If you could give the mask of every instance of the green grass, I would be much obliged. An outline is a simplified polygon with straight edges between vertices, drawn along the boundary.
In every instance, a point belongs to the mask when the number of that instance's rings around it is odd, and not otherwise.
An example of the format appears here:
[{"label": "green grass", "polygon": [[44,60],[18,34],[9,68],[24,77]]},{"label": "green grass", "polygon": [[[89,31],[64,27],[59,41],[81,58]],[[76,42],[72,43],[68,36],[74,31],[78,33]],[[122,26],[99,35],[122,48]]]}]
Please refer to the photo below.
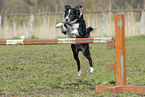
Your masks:
[{"label": "green grass", "polygon": [[[107,71],[107,64],[114,63],[115,61],[115,49],[106,49],[106,44],[90,44],[91,49],[91,54],[93,62],[95,69],[94,73],[91,74],[89,70],[89,65],[87,59],[80,53],[79,53],[81,64],[82,73],[80,77],[77,77],[77,67],[72,55],[71,49],[70,48],[70,44],[63,45],[45,45],[25,46],[21,45],[9,46],[0,46],[0,96],[28,96],[45,97],[49,96],[58,97],[56,96],[63,97],[87,97],[94,96],[105,97],[109,96],[116,97],[136,97],[144,95],[128,94],[110,94],[106,93],[102,94],[97,94],[95,90],[95,85],[115,85],[116,83],[115,72],[111,72]],[[139,36],[143,38],[134,37],[130,37],[126,39],[126,46],[127,76],[127,80],[128,84],[134,84],[145,85],[145,46],[145,39],[141,36]]]}]

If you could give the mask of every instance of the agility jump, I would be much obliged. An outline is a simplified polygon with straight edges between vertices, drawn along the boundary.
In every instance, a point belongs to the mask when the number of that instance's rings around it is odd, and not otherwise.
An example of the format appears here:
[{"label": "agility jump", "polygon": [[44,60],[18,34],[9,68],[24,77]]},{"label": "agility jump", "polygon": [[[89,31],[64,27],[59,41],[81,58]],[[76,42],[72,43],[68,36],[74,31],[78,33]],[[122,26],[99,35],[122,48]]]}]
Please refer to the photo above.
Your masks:
[{"label": "agility jump", "polygon": [[[115,64],[112,65],[114,66],[109,66],[110,69],[116,71],[116,76],[117,86],[96,86],[96,92],[99,93],[107,92],[110,93],[130,93],[141,94],[145,94],[145,86],[131,85],[127,85],[126,74],[126,60],[125,43],[125,28],[124,15],[116,15],[115,18],[115,39],[111,37],[93,38],[74,38],[56,39],[35,39],[17,40],[0,40],[0,45],[41,45],[58,44],[73,44],[90,43],[107,43],[107,47],[110,48],[115,48],[116,54],[116,60]],[[118,21],[121,20],[121,26],[118,25]]]}]

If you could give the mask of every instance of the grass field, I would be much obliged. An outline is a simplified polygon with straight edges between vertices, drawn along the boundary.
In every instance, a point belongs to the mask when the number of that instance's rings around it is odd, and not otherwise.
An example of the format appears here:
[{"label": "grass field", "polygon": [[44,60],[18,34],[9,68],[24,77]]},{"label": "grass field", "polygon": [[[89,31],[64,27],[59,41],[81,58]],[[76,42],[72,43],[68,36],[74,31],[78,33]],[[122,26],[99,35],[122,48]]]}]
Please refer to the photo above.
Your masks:
[{"label": "grass field", "polygon": [[[4,97],[7,96],[24,96],[49,97],[88,97],[92,96],[103,97],[141,97],[145,96],[145,95],[127,94],[110,94],[106,93],[102,94],[97,94],[95,88],[96,85],[115,85],[116,83],[115,72],[111,72],[107,71],[107,64],[115,62],[115,49],[107,49],[105,44],[90,44],[91,50],[91,54],[93,62],[95,69],[94,73],[91,74],[89,70],[89,65],[87,59],[80,53],[79,53],[81,64],[82,73],[80,77],[77,77],[77,67],[72,55],[71,49],[70,48],[70,44],[66,44],[64,45],[46,45],[24,46],[17,45],[13,46],[0,46],[0,96]],[[126,46],[127,76],[127,80],[128,84],[134,84],[145,85],[145,36],[140,36],[138,37],[132,37],[126,38]]]}]

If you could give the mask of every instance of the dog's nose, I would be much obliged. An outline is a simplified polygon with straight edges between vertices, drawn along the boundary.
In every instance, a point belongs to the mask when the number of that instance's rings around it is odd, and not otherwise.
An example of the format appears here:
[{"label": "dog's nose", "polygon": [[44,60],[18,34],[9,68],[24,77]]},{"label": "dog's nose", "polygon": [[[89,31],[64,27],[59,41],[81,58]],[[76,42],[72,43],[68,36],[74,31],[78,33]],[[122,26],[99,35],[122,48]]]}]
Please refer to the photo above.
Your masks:
[{"label": "dog's nose", "polygon": [[68,21],[68,19],[64,19],[67,21]]}]

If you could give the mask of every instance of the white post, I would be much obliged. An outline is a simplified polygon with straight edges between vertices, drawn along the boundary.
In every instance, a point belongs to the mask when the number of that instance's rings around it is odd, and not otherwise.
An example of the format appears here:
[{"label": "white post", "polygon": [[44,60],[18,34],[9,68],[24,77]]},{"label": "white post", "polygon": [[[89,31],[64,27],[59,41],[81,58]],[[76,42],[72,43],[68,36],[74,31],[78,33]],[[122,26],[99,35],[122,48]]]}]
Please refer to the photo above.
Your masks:
[{"label": "white post", "polygon": [[144,28],[145,24],[144,26],[145,20],[145,12],[143,11],[142,10],[141,21],[141,35],[145,35],[145,30],[144,32],[145,29]]},{"label": "white post", "polygon": [[105,17],[105,13],[103,12],[101,13],[102,17],[102,35],[105,36],[106,36],[106,23],[105,20],[106,22]]},{"label": "white post", "polygon": [[2,35],[1,32],[1,27],[2,21],[1,23],[2,19],[2,16],[0,16],[0,39]]},{"label": "white post", "polygon": [[29,34],[29,38],[32,38],[32,31],[34,19],[34,15],[31,15],[30,22],[30,27]]},{"label": "white post", "polygon": [[16,37],[16,23],[13,24],[14,28],[13,37]]}]

